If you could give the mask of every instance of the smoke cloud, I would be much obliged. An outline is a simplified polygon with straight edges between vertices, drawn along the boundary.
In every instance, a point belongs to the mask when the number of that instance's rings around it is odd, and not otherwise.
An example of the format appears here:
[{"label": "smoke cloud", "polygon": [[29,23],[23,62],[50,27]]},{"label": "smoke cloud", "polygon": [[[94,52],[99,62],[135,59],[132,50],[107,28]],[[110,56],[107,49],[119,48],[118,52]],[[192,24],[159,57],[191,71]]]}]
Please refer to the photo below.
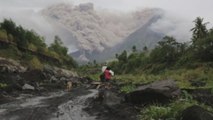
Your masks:
[{"label": "smoke cloud", "polygon": [[171,14],[167,12],[165,12],[163,16],[155,23],[152,24],[150,28],[154,31],[160,33],[162,33],[168,36],[171,36],[177,39],[177,41],[181,42],[185,42],[190,40],[191,36],[191,34],[190,30],[193,26],[193,25],[192,21],[190,21],[186,19],[182,18],[178,18],[178,17]]},{"label": "smoke cloud", "polygon": [[[76,3],[72,0],[46,0],[41,2],[41,0],[21,0],[0,0],[0,18],[1,22],[4,18],[10,18],[15,21],[17,25],[21,25],[29,29],[33,29],[39,34],[45,37],[48,44],[52,43],[55,35],[58,35],[69,49],[69,53],[77,50],[83,48],[87,50],[94,51],[91,49],[96,49],[102,51],[107,47],[111,47],[118,43],[122,42],[123,39],[136,30],[145,24],[152,17],[153,13],[152,9],[137,10],[134,12],[129,11],[127,12],[117,12],[110,10],[100,9],[102,3],[95,0],[99,6],[99,8],[92,4],[82,4],[78,6],[70,5],[56,5],[61,2],[70,3],[71,2]],[[190,30],[193,26],[192,19],[187,19],[176,16],[164,11],[162,14],[162,18],[155,23],[152,24],[150,28],[156,32],[160,32],[166,35],[174,36],[179,41],[185,41],[190,40],[191,35]],[[60,22],[47,18],[41,11],[51,5],[61,6],[55,10],[56,14],[60,14]],[[104,2],[106,6],[113,8],[113,4],[118,6],[118,4],[127,6],[127,0],[122,1],[115,0],[116,4],[112,1]],[[133,4],[139,4],[142,2],[138,1]],[[50,13],[53,9],[53,6],[52,9],[49,8]],[[75,17],[74,22],[72,18],[72,17]],[[85,1],[80,1],[77,3],[84,2]],[[86,28],[85,30],[81,30],[82,28]],[[148,4],[147,1],[144,5]],[[120,8],[121,11],[124,8]]]}]

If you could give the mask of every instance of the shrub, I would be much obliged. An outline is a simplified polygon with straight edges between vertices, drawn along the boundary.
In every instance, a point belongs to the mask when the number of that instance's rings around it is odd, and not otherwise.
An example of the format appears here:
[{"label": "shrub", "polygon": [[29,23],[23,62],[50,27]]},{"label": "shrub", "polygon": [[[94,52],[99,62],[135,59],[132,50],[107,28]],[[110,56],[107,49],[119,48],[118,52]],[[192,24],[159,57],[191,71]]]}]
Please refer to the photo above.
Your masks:
[{"label": "shrub", "polygon": [[29,44],[28,47],[28,49],[33,51],[37,51],[37,47],[35,45],[31,44]]},{"label": "shrub", "polygon": [[3,83],[0,83],[0,89],[7,87],[7,84]]},{"label": "shrub", "polygon": [[8,40],[7,32],[4,30],[0,30],[0,39],[5,41],[9,41]]},{"label": "shrub", "polygon": [[43,69],[44,66],[43,65],[37,57],[33,57],[32,60],[30,60],[29,64],[30,68],[35,69],[39,69],[39,70]]},{"label": "shrub", "polygon": [[17,49],[18,48],[12,45],[10,45],[6,48],[0,49],[0,56],[2,57],[15,59],[15,60],[19,59],[20,55],[21,57],[21,52]]}]

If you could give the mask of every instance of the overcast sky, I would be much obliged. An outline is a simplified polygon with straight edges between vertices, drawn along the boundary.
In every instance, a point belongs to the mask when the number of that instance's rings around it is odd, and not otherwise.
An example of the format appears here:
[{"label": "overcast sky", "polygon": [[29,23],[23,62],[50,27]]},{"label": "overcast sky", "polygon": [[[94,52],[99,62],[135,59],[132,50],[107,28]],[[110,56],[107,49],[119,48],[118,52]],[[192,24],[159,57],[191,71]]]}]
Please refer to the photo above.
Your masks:
[{"label": "overcast sky", "polygon": [[[94,3],[95,8],[98,9],[107,9],[111,11],[121,11],[126,12],[133,11],[144,8],[161,8],[168,12],[177,18],[182,18],[187,20],[187,22],[182,22],[181,25],[177,25],[177,27],[179,26],[180,30],[181,31],[182,26],[186,26],[191,23],[192,25],[192,22],[195,18],[199,16],[204,18],[205,22],[210,22],[209,27],[212,27],[213,19],[213,9],[212,4],[213,6],[213,0],[0,0],[0,21],[4,18],[12,18],[16,23],[21,24],[28,28],[40,31],[39,34],[44,35],[57,33],[58,32],[53,29],[51,24],[49,24],[40,14],[39,16],[39,11],[51,5],[63,2],[67,3],[76,4],[90,2]],[[190,27],[188,27],[186,31],[188,31]],[[49,39],[53,39],[51,38],[46,38]],[[161,23],[158,24],[161,25]],[[52,41],[47,41],[50,42]]]},{"label": "overcast sky", "polygon": [[212,4],[213,6],[213,0],[0,0],[0,11],[13,11],[30,9],[37,10],[41,9],[52,4],[54,4],[62,2],[68,2],[76,4],[86,2],[92,2],[95,4],[96,8],[106,8],[111,10],[128,11],[136,10],[137,9],[146,7],[150,8],[156,7],[164,9],[178,15],[178,16],[187,17],[190,19],[194,19],[195,17],[199,16],[203,17],[210,22],[213,20],[213,14],[212,16],[213,9]]}]

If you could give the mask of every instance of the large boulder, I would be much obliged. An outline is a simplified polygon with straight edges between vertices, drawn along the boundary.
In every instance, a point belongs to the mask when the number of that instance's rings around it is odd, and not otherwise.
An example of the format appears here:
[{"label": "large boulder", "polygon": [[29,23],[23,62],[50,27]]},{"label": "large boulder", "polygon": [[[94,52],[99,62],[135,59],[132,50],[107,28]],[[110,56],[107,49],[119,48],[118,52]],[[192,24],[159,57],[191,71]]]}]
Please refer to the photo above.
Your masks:
[{"label": "large boulder", "polygon": [[192,106],[184,110],[181,115],[179,119],[180,120],[213,120],[213,113],[210,112],[206,110],[199,106],[195,105],[193,106]]},{"label": "large boulder", "polygon": [[144,104],[159,103],[163,103],[161,104],[167,103],[172,99],[178,97],[180,94],[180,90],[176,84],[174,80],[164,80],[162,81],[157,81],[147,85],[139,86],[135,91],[131,92],[125,96],[125,101],[128,102],[135,104]]}]

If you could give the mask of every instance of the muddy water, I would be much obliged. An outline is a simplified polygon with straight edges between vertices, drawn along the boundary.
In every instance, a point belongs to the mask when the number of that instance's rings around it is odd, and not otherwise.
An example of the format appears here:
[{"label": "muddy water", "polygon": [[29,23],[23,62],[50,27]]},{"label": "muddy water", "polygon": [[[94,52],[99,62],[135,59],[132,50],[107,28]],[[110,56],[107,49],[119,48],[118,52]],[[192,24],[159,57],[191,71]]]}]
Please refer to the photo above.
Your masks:
[{"label": "muddy water", "polygon": [[91,116],[82,110],[84,108],[87,106],[86,101],[89,98],[94,96],[98,92],[94,90],[88,91],[80,89],[76,89],[71,92],[65,92],[61,91],[61,92],[50,93],[46,95],[42,96],[35,96],[23,94],[13,102],[12,102],[5,104],[0,105],[0,120],[95,120],[95,116]]}]

